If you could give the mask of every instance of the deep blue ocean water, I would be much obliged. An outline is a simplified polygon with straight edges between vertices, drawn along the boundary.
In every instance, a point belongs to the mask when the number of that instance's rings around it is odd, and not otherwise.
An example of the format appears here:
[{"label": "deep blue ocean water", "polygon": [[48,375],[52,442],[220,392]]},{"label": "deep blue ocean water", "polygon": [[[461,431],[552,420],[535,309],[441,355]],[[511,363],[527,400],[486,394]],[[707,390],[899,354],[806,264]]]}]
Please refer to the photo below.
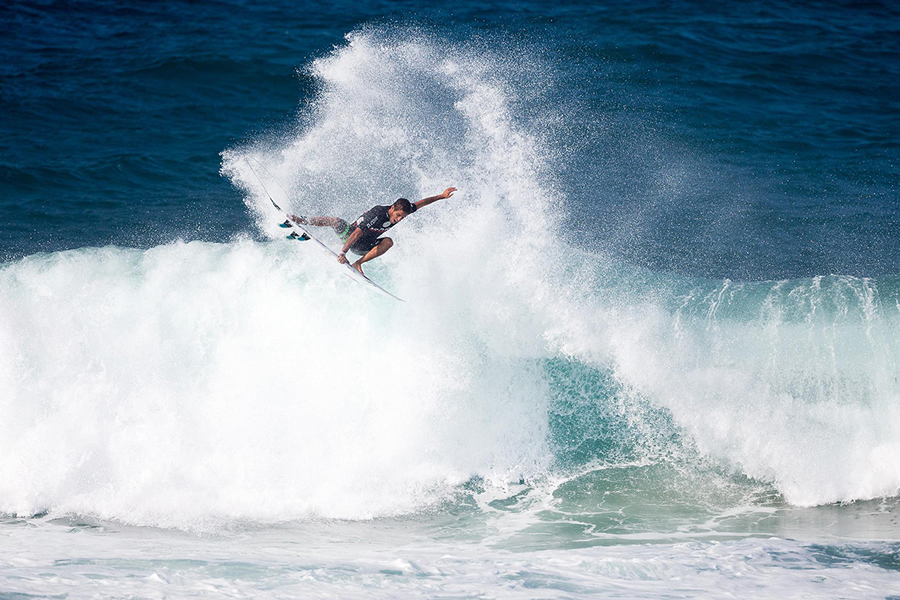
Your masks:
[{"label": "deep blue ocean water", "polygon": [[[747,279],[838,274],[869,276],[897,274],[899,94],[898,15],[891,3],[733,3],[719,6],[691,3],[460,3],[438,8],[416,3],[340,2],[324,6],[282,2],[163,2],[133,6],[113,2],[9,3],[2,8],[2,193],[7,219],[0,254],[13,259],[36,252],[113,243],[143,247],[179,238],[221,241],[248,229],[245,209],[219,171],[219,152],[258,135],[278,135],[296,125],[296,110],[314,97],[317,83],[302,71],[305,64],[343,44],[345,34],[373,22],[392,28],[423,26],[443,44],[473,43],[530,54],[543,64],[533,84],[553,86],[529,109],[564,114],[552,131],[559,188],[572,207],[567,214],[576,244],[589,248],[600,246],[636,263],[675,272]],[[662,172],[679,178],[668,185],[659,181]]]},{"label": "deep blue ocean water", "polygon": [[[900,595],[900,240],[900,9],[888,2],[545,2],[424,4],[419,2],[9,2],[0,7],[0,545],[0,595],[347,597],[772,597],[884,597]],[[285,241],[267,195],[294,212],[354,217],[374,204],[432,195],[453,184],[460,191],[392,230],[395,247],[366,271],[407,303],[378,299],[341,276],[314,248]]]}]

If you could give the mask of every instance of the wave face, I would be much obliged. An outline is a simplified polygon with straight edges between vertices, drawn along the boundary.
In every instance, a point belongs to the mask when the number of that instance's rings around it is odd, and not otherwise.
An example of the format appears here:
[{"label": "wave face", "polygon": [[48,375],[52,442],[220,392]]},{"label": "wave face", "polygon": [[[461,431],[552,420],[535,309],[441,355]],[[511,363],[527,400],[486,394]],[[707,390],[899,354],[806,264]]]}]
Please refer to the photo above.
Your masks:
[{"label": "wave face", "polygon": [[[301,110],[296,131],[223,152],[223,171],[244,194],[246,206],[269,243],[237,238],[228,244],[174,243],[143,251],[109,247],[36,255],[3,266],[0,277],[0,512],[72,512],[142,524],[193,529],[238,521],[273,522],[310,517],[360,519],[408,513],[450,502],[473,477],[499,489],[523,479],[537,486],[608,464],[660,462],[701,470],[710,466],[770,484],[791,504],[809,505],[893,495],[900,489],[899,281],[834,277],[755,283],[690,279],[632,268],[566,244],[566,202],[553,183],[560,156],[550,141],[562,116],[541,108],[548,67],[527,53],[431,43],[427,33],[370,29],[350,35],[347,44],[308,67],[321,88],[315,102]],[[295,213],[354,217],[372,205],[435,194],[451,184],[461,188],[454,198],[429,207],[390,231],[396,246],[366,271],[408,303],[378,299],[340,275],[315,248],[281,241],[278,218],[245,159],[257,159],[266,188]]]}]

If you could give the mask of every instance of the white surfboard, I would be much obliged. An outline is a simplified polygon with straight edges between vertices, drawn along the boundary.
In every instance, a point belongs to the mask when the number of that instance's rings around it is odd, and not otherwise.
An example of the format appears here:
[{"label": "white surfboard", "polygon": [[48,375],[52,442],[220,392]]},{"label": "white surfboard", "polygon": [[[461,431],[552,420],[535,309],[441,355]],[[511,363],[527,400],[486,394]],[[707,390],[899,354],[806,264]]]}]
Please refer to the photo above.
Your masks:
[{"label": "white surfboard", "polygon": [[[392,294],[371,280],[355,268],[349,263],[338,264],[345,269],[344,271],[347,276],[364,285],[370,289],[399,301],[404,302],[402,299]],[[326,252],[333,256],[336,262],[339,255],[330,248],[315,235],[310,232],[306,227],[293,221],[288,217],[286,222],[290,223],[292,229],[304,234],[308,237]],[[273,202],[277,208],[279,207]]]},{"label": "white surfboard", "polygon": [[[275,202],[259,175],[250,163],[248,159],[245,159],[249,168],[259,182],[272,204],[285,218],[291,229],[305,235],[318,244],[323,250],[332,255],[337,263],[338,254],[331,249],[315,235],[311,233],[308,229],[290,219],[290,215],[285,211]],[[399,301],[404,302],[405,301],[389,292],[371,280],[347,262],[343,264],[338,263],[346,275],[355,281],[363,285],[372,291],[382,294]]]}]

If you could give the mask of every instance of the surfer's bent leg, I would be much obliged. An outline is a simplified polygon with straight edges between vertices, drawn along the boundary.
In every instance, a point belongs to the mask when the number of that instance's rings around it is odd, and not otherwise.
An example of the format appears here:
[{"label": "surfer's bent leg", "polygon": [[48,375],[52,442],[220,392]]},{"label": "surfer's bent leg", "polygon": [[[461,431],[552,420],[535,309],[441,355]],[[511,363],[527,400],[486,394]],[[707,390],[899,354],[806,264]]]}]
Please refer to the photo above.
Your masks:
[{"label": "surfer's bent leg", "polygon": [[305,222],[311,225],[319,227],[329,227],[336,228],[339,223],[346,224],[343,220],[335,217],[319,216],[314,217],[309,217],[305,219]]},{"label": "surfer's bent leg", "polygon": [[382,255],[392,247],[393,243],[392,238],[382,238],[360,259],[353,263],[353,266],[363,274],[363,271],[361,266],[362,264]]},{"label": "surfer's bent leg", "polygon": [[350,225],[343,219],[335,217],[319,216],[306,218],[301,224],[309,224],[318,227],[331,227],[334,231],[342,240],[346,240],[350,232]]},{"label": "surfer's bent leg", "polygon": [[346,241],[349,236],[351,231],[351,227],[345,220],[338,218],[332,218],[333,222],[331,225],[335,233],[342,241]]}]

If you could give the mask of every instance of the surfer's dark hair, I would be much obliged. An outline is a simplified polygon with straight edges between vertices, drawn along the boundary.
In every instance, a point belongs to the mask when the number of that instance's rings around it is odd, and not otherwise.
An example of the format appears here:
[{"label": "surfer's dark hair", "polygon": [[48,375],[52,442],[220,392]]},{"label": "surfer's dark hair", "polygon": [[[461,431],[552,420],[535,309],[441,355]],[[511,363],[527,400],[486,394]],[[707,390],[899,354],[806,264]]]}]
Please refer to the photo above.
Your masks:
[{"label": "surfer's dark hair", "polygon": [[402,210],[408,214],[415,212],[417,207],[406,198],[398,198],[392,205],[393,208]]}]

